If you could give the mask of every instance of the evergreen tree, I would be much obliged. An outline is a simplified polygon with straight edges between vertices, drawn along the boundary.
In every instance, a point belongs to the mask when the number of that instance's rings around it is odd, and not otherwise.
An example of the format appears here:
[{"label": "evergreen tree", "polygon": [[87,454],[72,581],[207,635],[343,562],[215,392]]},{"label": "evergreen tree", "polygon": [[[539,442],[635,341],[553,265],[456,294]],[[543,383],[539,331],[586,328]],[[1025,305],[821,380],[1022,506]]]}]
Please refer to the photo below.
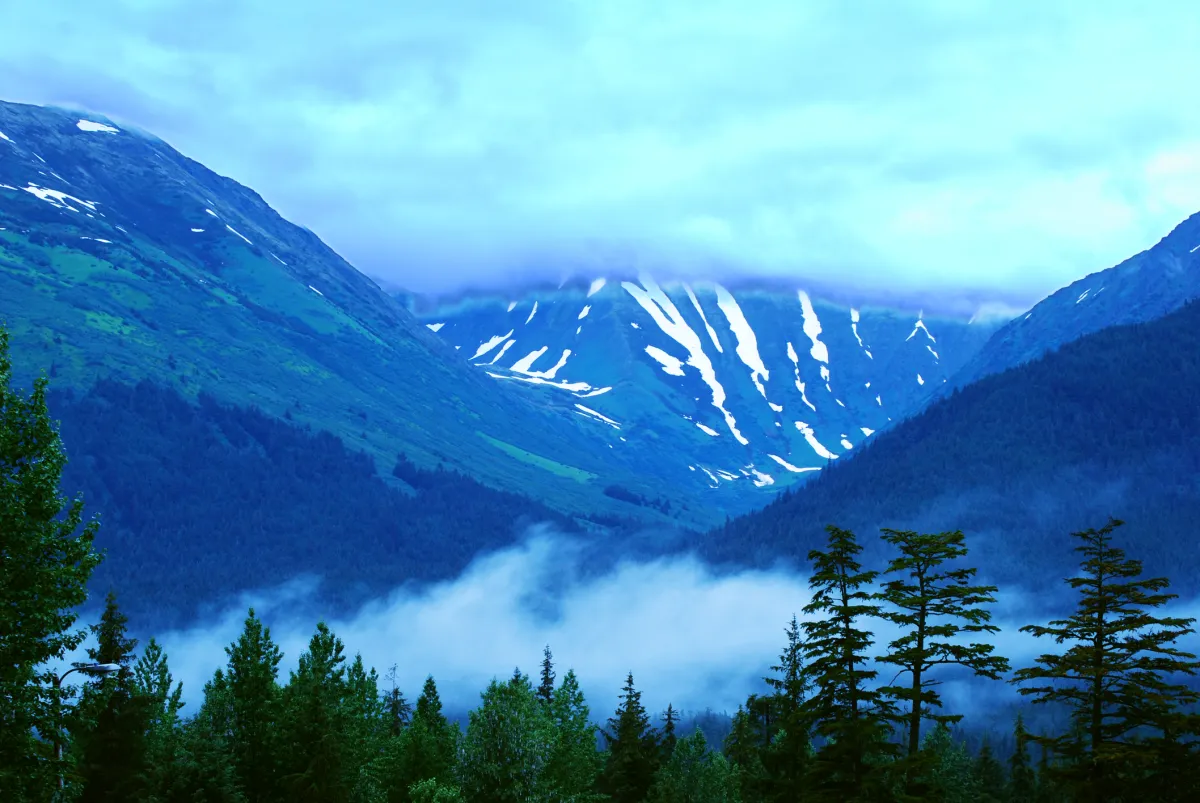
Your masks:
[{"label": "evergreen tree", "polygon": [[881,766],[897,750],[889,740],[893,708],[881,692],[866,686],[878,673],[867,668],[867,650],[873,642],[872,634],[859,625],[863,617],[881,617],[882,611],[866,587],[876,579],[878,572],[863,571],[855,556],[862,550],[853,533],[830,525],[827,551],[812,550],[808,556],[814,567],[809,581],[814,595],[803,611],[813,617],[802,625],[805,635],[803,653],[813,690],[803,707],[805,717],[827,741],[817,752],[809,773],[810,799],[821,801],[880,801],[888,798],[888,782]]},{"label": "evergreen tree", "polygon": [[389,734],[394,737],[398,737],[403,730],[409,723],[412,713],[412,708],[397,685],[396,675],[397,665],[393,664],[387,676],[390,683],[390,687],[386,696],[385,704],[386,720]]},{"label": "evergreen tree", "polygon": [[[730,732],[726,737],[723,746],[724,754],[737,769],[739,781],[740,796],[743,803],[762,803],[773,798],[767,796],[768,776],[763,759],[763,746],[760,732],[751,715],[744,706],[740,706],[732,720]],[[800,799],[798,794],[791,799],[796,800]]]},{"label": "evergreen tree", "polygon": [[86,583],[101,559],[92,547],[98,524],[94,520],[83,526],[83,500],[65,501],[58,490],[66,458],[46,404],[47,379],[38,378],[28,398],[13,389],[8,332],[0,326],[0,788],[11,803],[48,800],[56,786],[60,768],[55,759],[55,745],[63,738],[60,722],[63,701],[71,688],[59,688],[49,663],[81,645],[85,631],[75,630],[76,608],[87,599]]},{"label": "evergreen tree", "polygon": [[431,778],[413,784],[408,791],[409,800],[413,803],[462,803],[464,799],[460,790],[457,786],[439,781]]},{"label": "evergreen tree", "polygon": [[376,777],[369,768],[382,752],[389,734],[384,700],[379,693],[377,674],[373,668],[367,671],[359,652],[347,671],[344,695],[342,701],[342,714],[344,725],[343,741],[346,752],[347,783],[351,785],[352,797],[355,801],[368,800],[373,789],[382,788],[382,781]]},{"label": "evergreen tree", "polygon": [[464,797],[469,801],[486,801],[490,803],[536,803],[550,801],[552,791],[547,773],[554,749],[555,733],[547,709],[527,679],[522,677],[520,683],[513,679],[504,684],[494,680],[482,695],[482,705],[469,713],[469,721],[464,740],[459,774]]},{"label": "evergreen tree", "polygon": [[1069,618],[1051,621],[1048,626],[1029,625],[1020,629],[1039,637],[1050,636],[1059,644],[1070,644],[1065,652],[1039,655],[1035,666],[1017,671],[1013,682],[1040,681],[1041,685],[1020,687],[1020,694],[1034,697],[1034,703],[1060,703],[1068,706],[1079,735],[1030,736],[1064,760],[1055,771],[1078,800],[1118,800],[1137,795],[1139,785],[1155,768],[1165,742],[1146,739],[1170,731],[1177,736],[1197,733],[1195,717],[1184,714],[1184,707],[1200,702],[1200,694],[1183,685],[1170,683],[1167,676],[1178,673],[1195,674],[1200,665],[1195,656],[1172,645],[1181,637],[1194,632],[1190,618],[1156,616],[1151,612],[1177,596],[1163,591],[1170,583],[1165,577],[1141,579],[1142,565],[1112,544],[1112,532],[1124,523],[1113,518],[1102,528],[1073,533],[1078,540],[1082,573],[1065,581],[1079,594],[1075,612]]},{"label": "evergreen tree", "polygon": [[143,777],[146,767],[146,733],[150,716],[150,702],[137,694],[132,667],[137,640],[127,636],[128,620],[118,607],[115,593],[110,591],[99,623],[90,628],[96,639],[96,646],[88,649],[87,654],[92,663],[117,665],[119,669],[85,688],[74,720],[76,733],[75,748],[78,754],[77,772],[81,783],[81,801],[85,803],[132,800],[141,794]]},{"label": "evergreen tree", "polygon": [[703,734],[699,729],[679,742],[669,761],[658,770],[646,800],[651,803],[741,803],[739,784],[736,770],[722,754],[709,751]]},{"label": "evergreen tree", "polygon": [[290,800],[318,803],[341,803],[349,798],[349,759],[345,737],[347,719],[343,701],[347,692],[344,646],[324,622],[319,622],[306,652],[300,656],[298,667],[284,691],[286,746],[286,772],[283,781]]},{"label": "evergreen tree", "polygon": [[234,702],[228,679],[223,669],[218,669],[204,688],[203,701],[195,717],[184,724],[181,736],[181,749],[179,759],[170,778],[170,789],[160,797],[165,803],[244,803],[248,800],[238,779],[232,742],[234,731]]},{"label": "evergreen tree", "polygon": [[909,685],[889,685],[880,690],[907,706],[908,756],[915,756],[919,749],[921,720],[926,719],[946,723],[959,722],[961,715],[932,713],[930,709],[941,707],[941,697],[934,687],[940,682],[930,677],[930,671],[942,666],[959,666],[979,676],[996,679],[1009,670],[1008,660],[994,655],[994,646],[982,643],[961,644],[961,636],[998,632],[983,605],[993,603],[996,586],[971,585],[976,568],[949,568],[944,565],[968,555],[962,531],[927,534],[884,528],[883,539],[901,553],[890,561],[885,573],[900,576],[887,582],[878,597],[890,605],[883,616],[901,628],[901,635],[889,644],[889,652],[877,660],[894,665],[909,676]]},{"label": "evergreen tree", "polygon": [[167,656],[155,639],[151,638],[134,668],[133,679],[135,694],[145,702],[147,717],[146,746],[146,795],[149,800],[167,799],[174,784],[174,778],[181,773],[180,763],[183,757],[181,711],[184,705],[182,701],[182,683],[176,683],[172,689],[173,679],[168,667]]},{"label": "evergreen tree", "polygon": [[1004,767],[996,758],[992,750],[989,739],[985,737],[974,765],[974,777],[978,795],[979,803],[1001,803],[1004,797],[1006,782]]},{"label": "evergreen tree", "polygon": [[934,729],[924,738],[921,749],[926,754],[923,758],[923,786],[920,799],[934,800],[944,803],[977,803],[981,798],[981,792],[975,772],[974,763],[961,742],[954,740],[947,724],[940,720]]},{"label": "evergreen tree", "polygon": [[669,703],[667,708],[663,715],[664,725],[662,730],[660,742],[662,749],[662,754],[660,758],[660,763],[664,763],[669,760],[673,752],[677,742],[676,731],[676,726],[678,718],[678,714],[673,707],[673,704]]},{"label": "evergreen tree", "polygon": [[537,691],[539,697],[544,703],[549,704],[552,699],[554,690],[555,676],[552,660],[552,654],[549,645],[546,645],[544,649],[544,656],[541,668],[541,681]]},{"label": "evergreen tree", "polygon": [[392,749],[392,760],[388,762],[387,785],[390,801],[407,801],[411,786],[432,779],[444,784],[453,784],[459,733],[457,726],[450,724],[442,712],[442,703],[433,677],[429,676],[424,683],[422,691],[417,700],[412,720]]},{"label": "evergreen tree", "polygon": [[1009,768],[1005,799],[1009,803],[1034,803],[1036,796],[1036,774],[1030,762],[1028,750],[1029,738],[1025,729],[1022,715],[1018,713],[1014,728],[1014,751],[1009,760]]},{"label": "evergreen tree", "polygon": [[235,642],[227,648],[227,671],[220,679],[227,712],[228,739],[238,780],[250,803],[268,803],[279,798],[278,777],[280,759],[280,714],[281,691],[278,684],[278,666],[283,654],[271,639],[269,627],[265,627],[251,607],[245,620],[243,631]]},{"label": "evergreen tree", "polygon": [[759,756],[769,780],[764,791],[768,800],[783,801],[798,799],[803,793],[808,765],[812,752],[809,715],[804,706],[808,687],[803,660],[804,645],[798,620],[794,615],[785,629],[787,642],[779,657],[779,663],[770,668],[775,675],[763,679],[774,692],[768,699],[771,721],[767,726],[767,744]]},{"label": "evergreen tree", "polygon": [[555,737],[551,758],[546,773],[549,788],[553,790],[555,800],[582,803],[597,798],[592,792],[603,763],[603,758],[596,748],[596,728],[590,722],[588,707],[573,670],[568,670],[553,694],[549,709]]},{"label": "evergreen tree", "polygon": [[604,768],[599,780],[599,790],[609,796],[614,803],[640,803],[648,792],[659,765],[659,748],[657,738],[641,700],[641,693],[635,689],[632,673],[630,673],[620,696],[621,701],[613,717],[608,720],[608,728],[601,732],[607,746]]}]

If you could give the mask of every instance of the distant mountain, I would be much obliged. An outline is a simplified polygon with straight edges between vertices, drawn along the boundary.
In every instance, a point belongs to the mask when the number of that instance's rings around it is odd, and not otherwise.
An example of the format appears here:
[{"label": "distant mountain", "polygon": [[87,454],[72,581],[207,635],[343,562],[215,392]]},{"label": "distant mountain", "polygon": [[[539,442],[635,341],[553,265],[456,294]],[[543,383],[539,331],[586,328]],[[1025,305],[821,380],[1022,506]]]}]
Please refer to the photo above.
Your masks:
[{"label": "distant mountain", "polygon": [[823,526],[832,523],[858,531],[867,545],[867,559],[879,559],[877,528],[963,529],[974,552],[973,561],[989,579],[1036,588],[1055,587],[1074,565],[1069,532],[1103,524],[1110,514],[1128,521],[1118,535],[1132,557],[1145,558],[1147,571],[1169,574],[1179,591],[1200,591],[1200,543],[1195,536],[1200,504],[1200,304],[1194,301],[1165,317],[1148,322],[1107,328],[1084,336],[1026,364],[980,380],[936,402],[916,416],[875,437],[853,460],[843,461],[804,487],[782,495],[765,509],[733,521],[701,538],[698,549],[714,561],[767,564],[781,558],[802,562],[808,551],[823,541]]},{"label": "distant mountain", "polygon": [[[675,483],[643,470],[634,454],[619,454],[608,434],[575,415],[572,404],[556,404],[495,382],[470,366],[377,285],[339,257],[308,230],[285,221],[254,192],[201,166],[152,136],[124,129],[103,118],[54,109],[0,102],[0,320],[12,330],[15,361],[21,371],[51,370],[56,387],[86,389],[99,379],[161,381],[193,399],[202,391],[223,402],[252,407],[336,434],[351,448],[372,454],[384,478],[401,485],[389,472],[400,452],[420,466],[455,468],[493,487],[535,494],[554,510],[601,519],[629,517],[648,523],[718,521],[724,510],[746,510],[758,501],[731,493],[701,498],[703,483]],[[625,500],[604,492],[614,486],[624,489]]]},{"label": "distant mountain", "polygon": [[999,324],[875,307],[853,308],[810,297],[805,291],[713,284],[663,283],[644,275],[636,280],[605,278],[497,295],[478,294],[416,306],[420,319],[500,387],[522,383],[540,391],[547,399],[567,397],[579,416],[620,440],[637,437],[643,461],[657,460],[669,475],[685,482],[689,471],[713,488],[728,484],[769,488],[790,484],[846,455],[873,434],[924,405],[933,387],[941,384],[982,346]]},{"label": "distant mountain", "polygon": [[1036,358],[1054,348],[1109,326],[1149,321],[1170,313],[1189,300],[1200,298],[1200,217],[1199,213],[1190,217],[1154,246],[1113,267],[1089,275],[1057,291],[1001,328],[992,338],[951,380],[950,387],[962,387],[980,378]]}]

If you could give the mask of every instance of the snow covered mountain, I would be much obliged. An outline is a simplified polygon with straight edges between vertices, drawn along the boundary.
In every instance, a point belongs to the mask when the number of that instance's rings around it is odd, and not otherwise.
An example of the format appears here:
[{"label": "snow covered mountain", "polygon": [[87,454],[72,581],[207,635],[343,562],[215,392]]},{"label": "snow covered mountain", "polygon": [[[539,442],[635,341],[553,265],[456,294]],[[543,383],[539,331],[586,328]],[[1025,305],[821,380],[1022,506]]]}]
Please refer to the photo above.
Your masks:
[{"label": "snow covered mountain", "polygon": [[744,287],[729,289],[717,283],[659,283],[647,275],[634,280],[598,279],[500,296],[482,294],[417,306],[418,318],[497,383],[527,385],[559,402],[566,397],[577,415],[610,434],[614,446],[635,441],[647,459],[671,460],[715,488],[728,483],[766,487],[794,482],[849,453],[876,432],[916,410],[983,345],[999,324],[876,307],[853,308],[810,297],[806,291]]}]

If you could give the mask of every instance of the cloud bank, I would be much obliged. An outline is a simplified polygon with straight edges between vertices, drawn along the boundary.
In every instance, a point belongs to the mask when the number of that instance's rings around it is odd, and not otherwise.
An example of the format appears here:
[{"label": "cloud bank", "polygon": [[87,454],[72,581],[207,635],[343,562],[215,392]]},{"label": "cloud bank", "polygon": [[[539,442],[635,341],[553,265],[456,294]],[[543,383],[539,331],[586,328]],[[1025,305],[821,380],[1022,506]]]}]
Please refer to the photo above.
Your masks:
[{"label": "cloud bank", "polygon": [[558,274],[581,265],[657,269],[658,275],[772,275],[905,289],[975,289],[1024,304],[1147,247],[1200,205],[1200,106],[1190,101],[1192,77],[1200,71],[1200,7],[1184,2],[1123,3],[1064,0],[909,0],[865,6],[780,0],[663,0],[652,14],[633,0],[415,3],[137,0],[63,0],[8,8],[0,35],[0,97],[17,101],[79,105],[155,132],[194,158],[258,190],[286,216],[313,229],[362,270],[424,292]]}]

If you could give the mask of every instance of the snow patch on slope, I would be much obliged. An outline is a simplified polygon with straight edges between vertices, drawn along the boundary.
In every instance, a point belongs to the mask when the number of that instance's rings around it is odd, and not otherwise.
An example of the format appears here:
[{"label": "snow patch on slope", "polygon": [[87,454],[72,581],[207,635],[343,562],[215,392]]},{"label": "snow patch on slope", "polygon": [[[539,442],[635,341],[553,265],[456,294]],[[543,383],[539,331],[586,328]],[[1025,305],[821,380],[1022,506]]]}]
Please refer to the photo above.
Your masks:
[{"label": "snow patch on slope", "polygon": [[736,353],[745,365],[751,369],[751,379],[765,400],[767,396],[762,380],[769,380],[769,373],[759,353],[755,334],[733,296],[722,286],[716,285],[718,305],[725,315],[736,340]]},{"label": "snow patch on slope", "polygon": [[600,278],[591,282],[591,284],[587,293],[587,297],[590,298],[602,289],[606,284],[606,279]]},{"label": "snow patch on slope", "polygon": [[664,372],[671,375],[680,376],[684,376],[683,365],[683,361],[654,346],[650,345],[645,347],[646,353],[654,359],[661,365]]},{"label": "snow patch on slope", "polygon": [[525,322],[527,326],[532,320],[538,309],[538,301],[535,300],[531,311]]},{"label": "snow patch on slope", "polygon": [[798,355],[794,348],[793,344],[789,341],[787,344],[787,353],[794,365],[795,381],[795,385],[801,394],[803,402],[811,409],[816,412],[815,406],[807,397],[805,393],[805,386],[800,377],[798,362]]},{"label": "snow patch on slope", "polygon": [[427,328],[434,332],[438,332],[445,324],[445,322],[436,322],[438,323],[426,324]]},{"label": "snow patch on slope", "polygon": [[503,342],[512,336],[514,330],[510,330],[507,334],[496,336],[481,344],[470,359],[474,360],[484,355]]},{"label": "snow patch on slope", "polygon": [[803,291],[798,291],[799,299],[801,303],[803,322],[803,331],[810,339],[812,343],[810,351],[813,358],[824,363],[828,363],[829,359],[827,346],[819,338],[822,328],[808,295]]},{"label": "snow patch on slope", "polygon": [[684,289],[705,326],[708,334],[718,353],[724,353],[716,333],[715,329],[710,325],[702,308],[692,288],[688,285],[684,285]]},{"label": "snow patch on slope", "polygon": [[801,421],[796,421],[795,426],[800,431],[811,448],[821,457],[828,459],[835,459],[839,456],[830,451],[817,440],[814,430],[805,422]]},{"label": "snow patch on slope", "polygon": [[76,124],[78,129],[85,132],[89,132],[120,133],[120,130],[112,126],[83,119],[80,119]]}]

